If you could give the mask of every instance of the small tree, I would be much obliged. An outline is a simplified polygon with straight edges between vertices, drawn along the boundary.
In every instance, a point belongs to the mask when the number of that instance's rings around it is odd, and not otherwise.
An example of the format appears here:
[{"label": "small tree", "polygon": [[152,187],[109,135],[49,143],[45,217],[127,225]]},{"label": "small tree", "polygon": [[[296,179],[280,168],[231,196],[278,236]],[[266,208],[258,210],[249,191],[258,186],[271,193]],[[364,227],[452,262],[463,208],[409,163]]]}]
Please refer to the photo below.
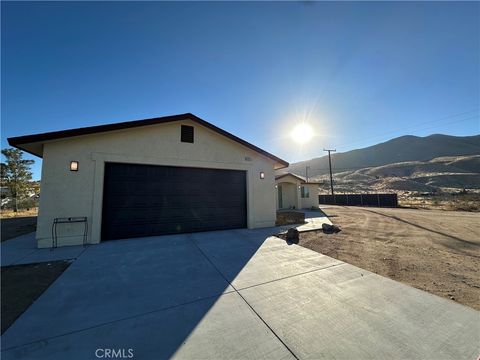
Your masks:
[{"label": "small tree", "polygon": [[18,212],[18,200],[26,197],[30,188],[30,181],[32,177],[32,173],[29,169],[34,162],[33,160],[27,160],[23,159],[23,151],[16,149],[10,148],[8,149],[2,149],[1,152],[6,161],[1,163],[1,182],[2,186],[7,186],[14,201],[14,211]]}]

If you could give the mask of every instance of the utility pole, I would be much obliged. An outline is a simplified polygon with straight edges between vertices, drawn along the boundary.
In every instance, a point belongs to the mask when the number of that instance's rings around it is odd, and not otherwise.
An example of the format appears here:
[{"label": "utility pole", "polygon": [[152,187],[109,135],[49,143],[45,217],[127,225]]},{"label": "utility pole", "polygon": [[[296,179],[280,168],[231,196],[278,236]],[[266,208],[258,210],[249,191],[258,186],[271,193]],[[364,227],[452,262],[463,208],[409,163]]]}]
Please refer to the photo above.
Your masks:
[{"label": "utility pole", "polygon": [[308,184],[308,169],[309,171],[310,166],[306,166],[306,181]]},{"label": "utility pole", "polygon": [[324,149],[324,151],[328,152],[329,162],[330,177],[331,191],[332,196],[334,196],[333,179],[332,173],[331,156],[331,152],[336,152],[336,149]]}]

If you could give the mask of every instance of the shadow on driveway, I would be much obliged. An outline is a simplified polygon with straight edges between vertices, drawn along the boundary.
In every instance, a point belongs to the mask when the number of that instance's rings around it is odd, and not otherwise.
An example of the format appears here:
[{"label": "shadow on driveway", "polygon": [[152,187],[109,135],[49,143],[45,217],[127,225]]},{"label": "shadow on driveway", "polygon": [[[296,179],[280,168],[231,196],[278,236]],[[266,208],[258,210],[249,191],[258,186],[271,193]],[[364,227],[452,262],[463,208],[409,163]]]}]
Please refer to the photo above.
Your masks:
[{"label": "shadow on driveway", "polygon": [[[189,357],[206,356],[227,351],[233,357],[263,357],[269,354],[277,358],[292,357],[289,351],[241,297],[231,283],[260,248],[274,229],[261,232],[246,230],[223,231],[112,241],[89,247],[67,270],[12,326],[3,336],[3,358],[95,358],[95,350],[105,348],[132,349],[136,358],[171,358],[181,347],[181,354]],[[206,337],[201,334],[195,334],[195,330],[207,314],[216,323],[221,325],[222,333],[214,331]],[[209,330],[200,326],[200,332]]]},{"label": "shadow on driveway", "polygon": [[30,217],[1,218],[1,242],[29,233],[36,231],[37,216],[32,216]]},{"label": "shadow on driveway", "polygon": [[95,352],[115,349],[128,355],[131,350],[135,359],[200,358],[269,358],[273,359],[324,358],[394,359],[423,358],[462,359],[476,356],[480,328],[476,311],[299,246],[287,246],[284,241],[270,235],[279,231],[272,229],[246,229],[113,241],[89,247],[2,336],[2,359],[96,359]]}]

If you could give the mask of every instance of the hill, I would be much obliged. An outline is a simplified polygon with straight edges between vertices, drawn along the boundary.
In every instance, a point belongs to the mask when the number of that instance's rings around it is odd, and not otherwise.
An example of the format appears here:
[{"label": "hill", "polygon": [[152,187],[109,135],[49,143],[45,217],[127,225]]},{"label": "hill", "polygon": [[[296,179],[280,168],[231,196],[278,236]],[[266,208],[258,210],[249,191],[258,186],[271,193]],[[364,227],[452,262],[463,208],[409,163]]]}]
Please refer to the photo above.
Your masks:
[{"label": "hill", "polygon": [[[450,169],[460,163],[450,164],[441,158],[455,157],[454,162],[457,156],[474,155],[480,155],[480,135],[461,137],[437,134],[424,137],[420,137],[409,135],[400,137],[375,145],[342,153],[332,153],[332,164],[333,172],[337,173],[406,162],[423,162],[438,159],[430,164],[432,172],[436,172],[437,165],[446,171],[445,166]],[[328,173],[328,155],[292,164],[286,169],[282,169],[282,172],[291,172],[305,176],[305,167],[309,166],[309,177],[314,177]],[[478,164],[473,160],[472,166],[478,170]],[[422,168],[427,172],[426,164],[422,164]],[[479,172],[474,169],[470,167],[470,171]],[[470,158],[462,161],[472,161]],[[402,164],[402,170],[407,171]],[[388,167],[388,171],[394,169]]]},{"label": "hill", "polygon": [[[433,193],[466,190],[480,191],[480,155],[467,155],[469,156],[445,157],[435,158],[428,161],[414,161],[397,163],[348,171],[339,172],[334,175],[335,187],[338,192],[343,192],[394,191],[400,193],[408,192]],[[316,180],[322,183],[321,189],[328,191],[329,178],[328,174],[311,177],[312,180]]]}]

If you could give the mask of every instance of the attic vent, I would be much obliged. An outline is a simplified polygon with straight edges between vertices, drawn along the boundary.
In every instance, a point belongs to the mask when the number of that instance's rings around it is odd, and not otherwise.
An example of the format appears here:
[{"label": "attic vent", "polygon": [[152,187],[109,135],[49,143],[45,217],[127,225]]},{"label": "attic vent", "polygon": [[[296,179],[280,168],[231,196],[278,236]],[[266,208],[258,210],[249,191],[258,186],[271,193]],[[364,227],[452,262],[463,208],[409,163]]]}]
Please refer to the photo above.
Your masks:
[{"label": "attic vent", "polygon": [[193,126],[181,125],[181,142],[192,143],[194,143],[194,128]]}]

